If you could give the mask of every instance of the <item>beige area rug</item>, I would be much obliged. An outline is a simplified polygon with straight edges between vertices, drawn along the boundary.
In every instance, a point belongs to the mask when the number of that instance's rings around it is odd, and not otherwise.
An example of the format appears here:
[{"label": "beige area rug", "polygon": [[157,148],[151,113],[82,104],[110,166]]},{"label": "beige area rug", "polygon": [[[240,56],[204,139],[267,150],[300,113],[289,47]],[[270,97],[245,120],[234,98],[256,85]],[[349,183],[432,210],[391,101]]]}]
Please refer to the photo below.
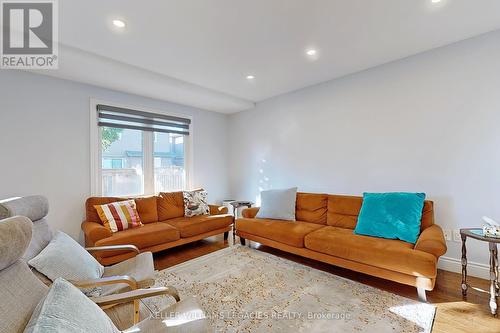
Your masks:
[{"label": "beige area rug", "polygon": [[[322,271],[243,246],[234,246],[195,259],[167,269],[157,272],[157,286],[172,285],[178,289],[182,297],[197,296],[216,332],[414,332],[431,332],[436,307],[429,304],[421,303]],[[156,309],[161,309],[172,301],[168,298],[149,299]]]}]

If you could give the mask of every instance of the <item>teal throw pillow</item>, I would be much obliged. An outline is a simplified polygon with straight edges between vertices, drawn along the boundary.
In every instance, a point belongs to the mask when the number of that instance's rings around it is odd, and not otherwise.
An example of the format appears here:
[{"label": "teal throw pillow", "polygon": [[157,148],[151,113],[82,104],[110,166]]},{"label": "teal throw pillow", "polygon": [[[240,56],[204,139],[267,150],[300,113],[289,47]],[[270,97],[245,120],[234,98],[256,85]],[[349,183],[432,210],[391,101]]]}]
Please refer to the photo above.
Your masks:
[{"label": "teal throw pillow", "polygon": [[420,231],[421,220],[425,197],[425,193],[413,193],[396,192],[392,193],[363,193],[363,202],[354,233],[360,235],[402,240],[413,244],[417,241]]}]

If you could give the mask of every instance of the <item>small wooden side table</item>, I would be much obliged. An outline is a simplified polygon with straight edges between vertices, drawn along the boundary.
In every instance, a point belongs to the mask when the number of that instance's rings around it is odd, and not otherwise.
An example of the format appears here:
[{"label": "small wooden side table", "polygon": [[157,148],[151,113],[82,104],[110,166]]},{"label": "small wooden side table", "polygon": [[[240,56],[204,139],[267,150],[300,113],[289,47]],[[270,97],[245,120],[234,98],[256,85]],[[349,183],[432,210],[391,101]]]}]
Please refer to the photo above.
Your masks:
[{"label": "small wooden side table", "polygon": [[235,221],[237,216],[236,216],[238,208],[243,207],[251,208],[253,204],[252,202],[248,201],[233,201],[229,203],[233,206],[233,223],[232,227],[233,241],[233,246],[235,243],[236,230],[235,227]]},{"label": "small wooden side table", "polygon": [[462,286],[461,284],[463,298],[466,297],[468,288],[467,279],[467,256],[466,241],[467,237],[482,241],[489,243],[490,261],[490,300],[489,304],[492,315],[497,316],[497,308],[498,310],[497,300],[500,290],[498,263],[498,253],[497,244],[500,243],[500,238],[486,237],[482,235],[482,229],[478,228],[466,228],[460,230],[462,242]]}]

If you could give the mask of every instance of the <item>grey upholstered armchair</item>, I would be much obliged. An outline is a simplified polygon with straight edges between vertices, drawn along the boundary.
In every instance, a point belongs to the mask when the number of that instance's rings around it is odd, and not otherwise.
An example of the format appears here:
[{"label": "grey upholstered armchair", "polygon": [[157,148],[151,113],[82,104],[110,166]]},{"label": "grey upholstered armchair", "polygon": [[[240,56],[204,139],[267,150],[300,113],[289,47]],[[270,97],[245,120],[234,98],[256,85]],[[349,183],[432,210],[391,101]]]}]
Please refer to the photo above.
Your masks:
[{"label": "grey upholstered armchair", "polygon": [[[128,303],[144,298],[171,293],[166,287],[139,289],[97,298],[94,304],[75,287],[62,279],[57,279],[50,288],[36,277],[22,258],[32,238],[32,222],[26,217],[17,216],[0,220],[0,332],[11,333],[23,332],[27,327],[27,332],[38,331],[32,327],[43,327],[43,332],[74,331],[113,332],[120,332],[117,328],[101,309],[95,305],[106,306],[112,304]],[[126,330],[126,332],[205,332],[209,330],[206,319],[198,314],[203,314],[195,298],[188,298],[162,311],[157,317],[151,317]],[[65,295],[69,293],[71,297]]]},{"label": "grey upholstered armchair", "polygon": [[[81,281],[69,281],[79,288],[100,288],[100,296],[92,299],[100,302],[99,304],[119,329],[127,328],[150,316],[151,312],[138,298],[125,302],[110,303],[111,296],[118,293],[128,292],[154,286],[154,264],[151,252],[141,252],[133,245],[118,245],[86,248],[89,252],[102,251],[128,251],[135,252],[135,256],[124,261],[104,268],[104,273],[100,278]],[[32,220],[32,238],[22,258],[26,262],[35,257],[49,244],[55,234],[48,222],[47,216],[49,209],[48,200],[43,196],[35,195],[4,200],[0,201],[0,219],[16,216],[24,216]],[[45,284],[50,287],[53,282],[34,268],[30,267],[33,273]],[[180,298],[174,287],[163,289],[162,294],[169,294],[178,302]]]}]

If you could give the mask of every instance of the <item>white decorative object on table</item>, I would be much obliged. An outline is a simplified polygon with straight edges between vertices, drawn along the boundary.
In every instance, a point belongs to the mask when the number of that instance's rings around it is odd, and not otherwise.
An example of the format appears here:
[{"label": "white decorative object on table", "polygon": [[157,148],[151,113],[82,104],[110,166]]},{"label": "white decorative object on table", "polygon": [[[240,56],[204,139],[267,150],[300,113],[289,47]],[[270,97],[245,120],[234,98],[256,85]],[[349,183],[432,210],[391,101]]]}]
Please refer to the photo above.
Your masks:
[{"label": "white decorative object on table", "polygon": [[486,237],[500,238],[500,224],[489,217],[483,216],[483,220],[486,224],[483,224],[483,235]]}]

